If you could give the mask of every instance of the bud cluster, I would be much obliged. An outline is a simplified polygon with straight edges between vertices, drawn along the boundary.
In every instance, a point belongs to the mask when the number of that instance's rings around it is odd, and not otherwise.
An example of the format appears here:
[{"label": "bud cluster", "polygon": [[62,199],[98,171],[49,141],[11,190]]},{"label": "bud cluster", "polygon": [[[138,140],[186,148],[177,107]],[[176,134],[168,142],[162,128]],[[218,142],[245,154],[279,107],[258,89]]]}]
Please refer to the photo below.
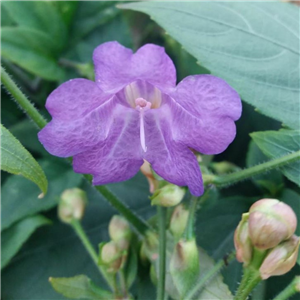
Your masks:
[{"label": "bud cluster", "polygon": [[109,224],[109,235],[111,239],[109,242],[100,244],[100,251],[99,264],[104,266],[109,273],[115,273],[123,267],[126,261],[132,235],[129,223],[123,217],[115,215],[111,220]]},{"label": "bud cluster", "polygon": [[234,238],[234,242],[236,250],[236,257],[239,262],[243,262],[245,267],[251,264],[253,257],[255,251],[260,251],[265,257],[260,266],[259,271],[262,279],[266,279],[272,276],[281,275],[286,273],[295,265],[298,255],[300,238],[294,234],[297,226],[297,219],[295,214],[291,207],[286,204],[275,199],[263,199],[254,203],[250,208],[249,212],[244,214],[235,232]]}]

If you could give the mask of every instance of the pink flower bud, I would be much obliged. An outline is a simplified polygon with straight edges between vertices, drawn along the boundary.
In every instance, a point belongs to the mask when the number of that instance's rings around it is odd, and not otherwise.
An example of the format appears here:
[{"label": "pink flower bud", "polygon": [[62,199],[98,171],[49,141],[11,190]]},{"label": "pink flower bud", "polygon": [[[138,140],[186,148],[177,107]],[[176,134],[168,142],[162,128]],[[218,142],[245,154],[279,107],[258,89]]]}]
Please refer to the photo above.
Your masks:
[{"label": "pink flower bud", "polygon": [[293,268],[296,263],[298,255],[300,238],[295,235],[294,234],[291,238],[285,241],[278,245],[269,252],[262,264],[259,270],[261,275],[262,279],[266,279],[271,276],[275,276],[282,275],[288,272]]},{"label": "pink flower bud", "polygon": [[146,177],[149,184],[149,187],[150,193],[154,193],[154,192],[158,187],[158,182],[155,178],[151,169],[150,163],[146,161],[143,162],[145,163],[141,166],[140,170],[145,176]]},{"label": "pink flower bud", "polygon": [[112,240],[117,243],[118,247],[123,250],[124,250],[128,249],[130,240],[132,235],[132,233],[130,229],[130,226],[126,219],[121,216],[114,215],[109,224],[109,234]]},{"label": "pink flower bud", "polygon": [[81,220],[83,216],[87,202],[87,198],[85,193],[84,191],[77,188],[72,188],[74,189],[68,189],[66,190],[62,193],[58,208],[58,213],[60,220],[66,223],[71,223],[73,219],[74,220]]},{"label": "pink flower bud", "polygon": [[242,215],[242,219],[239,224],[235,231],[234,238],[234,243],[236,250],[236,259],[240,262],[244,262],[245,266],[249,264],[252,258],[253,246],[249,237],[248,224],[249,213],[245,213]]},{"label": "pink flower bud", "polygon": [[263,199],[254,203],[251,207],[249,211],[249,234],[252,242],[254,246],[262,250],[270,249],[276,246],[281,242],[285,240],[290,238],[294,233],[296,229],[297,224],[297,220],[296,216],[291,207],[286,204],[275,199]]},{"label": "pink flower bud", "polygon": [[105,266],[108,272],[112,273],[116,272],[120,269],[122,262],[122,255],[120,252],[120,250],[115,242],[111,241],[102,246],[101,250],[100,263],[101,265]]}]

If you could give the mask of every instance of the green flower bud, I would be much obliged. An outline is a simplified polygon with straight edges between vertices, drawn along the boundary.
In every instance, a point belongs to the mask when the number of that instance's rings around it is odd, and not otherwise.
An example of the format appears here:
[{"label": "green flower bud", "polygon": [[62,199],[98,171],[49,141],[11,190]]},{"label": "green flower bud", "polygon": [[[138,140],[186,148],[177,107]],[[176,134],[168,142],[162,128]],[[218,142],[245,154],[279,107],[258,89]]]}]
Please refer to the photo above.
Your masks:
[{"label": "green flower bud", "polygon": [[176,185],[170,184],[168,184],[163,187],[162,188],[157,190],[150,199],[152,200],[151,204],[154,205],[158,205],[166,207],[174,206],[180,203],[182,200],[185,194],[185,190]]},{"label": "green flower bud", "polygon": [[111,241],[107,243],[102,244],[100,248],[100,257],[99,264],[105,266],[107,270],[107,272],[112,273],[113,273],[117,272],[120,268],[122,264],[122,254],[119,249],[117,244],[113,241]]},{"label": "green flower bud", "polygon": [[141,249],[141,253],[143,258],[146,258],[152,262],[156,261],[158,258],[158,239],[157,235],[149,231],[150,232],[147,232],[144,239],[142,243]]},{"label": "green flower bud", "polygon": [[293,268],[296,263],[298,256],[300,238],[295,235],[294,234],[291,238],[283,242],[275,247],[268,253],[261,266],[259,270],[261,275],[262,279],[266,279],[271,276],[275,276],[282,275],[288,272]]},{"label": "green flower bud", "polygon": [[199,254],[195,239],[187,240],[181,239],[176,245],[170,261],[170,273],[172,277],[174,283],[178,290],[181,291],[182,295],[185,295],[190,287],[194,285],[199,278],[199,273],[200,269],[199,262]]},{"label": "green flower bud", "polygon": [[248,225],[248,223],[249,213],[245,213],[242,215],[242,219],[239,224],[235,231],[234,238],[234,243],[236,251],[236,258],[239,262],[243,262],[246,267],[250,262],[252,258],[253,247],[249,236]]},{"label": "green flower bud", "polygon": [[117,243],[118,247],[122,250],[124,250],[128,249],[130,240],[131,240],[132,233],[130,229],[130,226],[126,219],[121,216],[114,215],[109,224],[109,234],[112,240]]},{"label": "green flower bud", "polygon": [[240,170],[240,168],[233,164],[229,162],[225,161],[221,162],[215,162],[211,164],[211,166],[216,173],[222,175],[222,174],[226,174],[232,172],[234,172]]},{"label": "green flower bud", "polygon": [[272,248],[276,246],[281,242],[285,240],[290,238],[294,233],[296,229],[297,224],[297,220],[296,216],[291,207],[286,204],[275,199],[263,199],[254,203],[251,207],[249,211],[249,235],[254,246],[259,249],[264,250]]},{"label": "green flower bud", "polygon": [[85,208],[87,203],[87,199],[86,194],[83,190],[76,188],[66,190],[62,193],[58,208],[58,215],[61,221],[65,222],[66,223],[70,223],[74,220],[81,220],[84,214]]},{"label": "green flower bud", "polygon": [[189,211],[181,204],[174,209],[174,210],[172,214],[170,222],[170,226],[169,228],[171,232],[176,239],[179,239],[182,235],[184,231],[185,230],[189,215]]}]

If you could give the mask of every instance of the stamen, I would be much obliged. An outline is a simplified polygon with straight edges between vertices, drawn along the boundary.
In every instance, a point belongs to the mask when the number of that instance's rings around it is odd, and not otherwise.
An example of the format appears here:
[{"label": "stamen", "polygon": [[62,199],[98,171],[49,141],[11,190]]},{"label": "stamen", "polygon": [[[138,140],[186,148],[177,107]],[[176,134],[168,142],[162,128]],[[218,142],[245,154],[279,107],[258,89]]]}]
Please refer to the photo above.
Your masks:
[{"label": "stamen", "polygon": [[145,138],[144,118],[144,112],[151,108],[151,103],[146,100],[142,98],[137,98],[135,101],[136,105],[136,109],[139,111],[140,115],[140,138],[141,146],[144,152],[148,151],[147,150],[147,148]]}]

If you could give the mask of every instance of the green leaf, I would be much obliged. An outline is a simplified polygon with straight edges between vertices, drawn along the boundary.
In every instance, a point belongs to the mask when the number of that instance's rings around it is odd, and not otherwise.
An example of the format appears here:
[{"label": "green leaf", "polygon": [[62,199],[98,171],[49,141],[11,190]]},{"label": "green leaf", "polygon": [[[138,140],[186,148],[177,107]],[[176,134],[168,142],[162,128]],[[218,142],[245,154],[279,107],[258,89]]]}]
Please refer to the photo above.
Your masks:
[{"label": "green leaf", "polygon": [[[221,300],[225,299],[228,300],[233,299],[233,297],[228,287],[223,281],[223,277],[221,274],[217,274],[210,282],[209,281],[203,290],[199,293],[196,299],[198,300],[217,299]],[[202,276],[211,269],[214,265],[214,261],[206,254],[204,250],[200,248],[199,251],[199,256],[201,267],[201,272]],[[200,281],[201,279],[201,275],[199,279]]]},{"label": "green leaf", "polygon": [[[250,134],[254,141],[261,150],[267,157],[272,158],[278,158],[283,156],[300,150],[300,130],[282,130],[278,131],[271,131],[257,132]],[[298,160],[286,166],[281,168],[284,175],[289,179],[295,183],[300,186],[300,178],[299,174],[300,164],[300,160]]]},{"label": "green leaf", "polygon": [[100,288],[93,283],[86,275],[79,275],[74,277],[68,278],[54,278],[50,277],[49,280],[54,290],[66,297],[72,299],[83,299],[81,298],[92,300],[98,300],[113,299],[113,294]]},{"label": "green leaf", "polygon": [[28,71],[45,79],[50,80],[58,80],[64,76],[64,72],[58,64],[55,58],[55,54],[58,51],[55,44],[54,40],[51,40],[46,34],[35,29],[25,28],[4,28],[1,29],[2,41],[1,49],[2,51],[1,55],[5,58],[17,64]]},{"label": "green leaf", "polygon": [[299,129],[299,74],[298,70],[299,54],[299,36],[298,27],[299,8],[289,4],[277,2],[270,3],[256,2],[190,2],[186,1],[174,2],[160,2],[148,1],[146,2],[137,2],[119,5],[122,8],[131,9],[145,13],[165,29],[167,33],[183,45],[186,50],[198,59],[200,64],[211,71],[211,73],[225,79],[229,84],[235,88],[244,100],[257,108],[260,112],[280,121],[292,128]]},{"label": "green leaf", "polygon": [[43,193],[46,194],[48,186],[47,179],[41,167],[40,166],[31,155],[11,133],[2,125],[1,126],[1,169],[10,173],[15,174],[21,175],[37,184]]},{"label": "green leaf", "polygon": [[68,26],[73,22],[74,16],[78,7],[79,3],[78,1],[50,1],[49,3],[53,5],[57,10],[65,24]]},{"label": "green leaf", "polygon": [[[57,212],[54,210],[46,214],[53,219],[53,226],[46,226],[37,231],[29,240],[14,261],[14,263],[7,266],[2,274],[2,298],[14,300],[26,299],[37,300],[45,299],[62,300],[63,296],[56,293],[52,288],[48,281],[48,277],[71,277],[80,274],[87,274],[90,279],[98,285],[106,289],[107,287],[99,275],[99,271],[92,261],[78,238],[70,226],[62,223],[56,219]],[[82,224],[96,250],[99,242],[107,241],[108,235],[108,224],[111,218],[116,212],[88,182],[83,181],[81,186],[87,193],[89,201]],[[148,187],[148,183],[143,175],[139,174],[136,177],[124,183],[113,184],[109,186],[111,190],[127,204],[138,214],[147,218],[153,214],[154,208],[150,207]],[[151,288],[149,293],[151,296]]]},{"label": "green leaf", "polygon": [[[272,196],[276,197],[277,194],[283,189],[284,185],[282,173],[278,170],[272,170],[267,173],[258,175],[253,178],[254,183],[261,188],[266,191]],[[252,140],[249,145],[249,149],[247,153],[246,166],[251,167],[265,162],[269,160],[269,158],[263,154],[256,144]]]},{"label": "green leaf", "polygon": [[1,242],[2,246],[1,261],[1,268],[3,268],[9,263],[12,258],[20,249],[25,242],[35,230],[39,227],[47,224],[51,224],[51,221],[41,215],[37,215],[23,219],[15,224],[9,228],[3,231],[1,236],[2,240]]},{"label": "green leaf", "polygon": [[24,28],[35,29],[45,33],[47,35],[57,44],[57,47],[62,48],[67,40],[67,29],[61,16],[57,10],[50,2],[46,1],[37,1],[33,2],[27,1],[18,2],[10,1],[6,1],[2,3],[6,10],[10,16],[19,26],[19,28]]},{"label": "green leaf", "polygon": [[43,160],[40,163],[46,174],[49,181],[49,190],[46,196],[42,199],[37,199],[38,192],[37,187],[24,179],[24,178],[17,176],[10,176],[2,187],[2,229],[8,228],[10,226],[15,222],[23,218],[54,207],[58,202],[60,194],[66,189],[78,186],[82,179],[82,176],[73,172],[70,165],[61,160],[55,159]]}]

